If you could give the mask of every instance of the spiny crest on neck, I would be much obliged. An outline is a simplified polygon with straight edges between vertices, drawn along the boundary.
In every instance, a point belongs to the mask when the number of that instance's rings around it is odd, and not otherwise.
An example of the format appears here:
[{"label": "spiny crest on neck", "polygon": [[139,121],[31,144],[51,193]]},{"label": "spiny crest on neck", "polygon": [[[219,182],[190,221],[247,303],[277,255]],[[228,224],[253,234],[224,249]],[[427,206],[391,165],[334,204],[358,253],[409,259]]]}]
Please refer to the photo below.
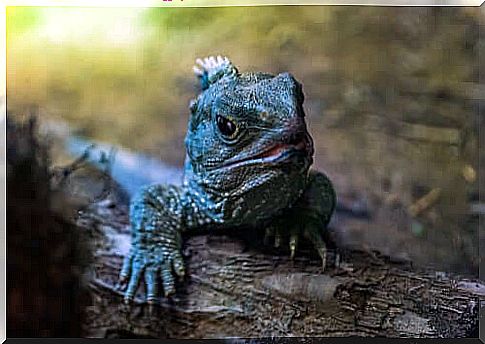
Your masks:
[{"label": "spiny crest on neck", "polygon": [[211,85],[224,78],[236,78],[239,74],[237,69],[227,57],[222,57],[219,55],[216,57],[212,56],[201,59],[199,58],[195,60],[197,65],[192,68],[196,76],[200,79],[202,90],[206,90]]}]

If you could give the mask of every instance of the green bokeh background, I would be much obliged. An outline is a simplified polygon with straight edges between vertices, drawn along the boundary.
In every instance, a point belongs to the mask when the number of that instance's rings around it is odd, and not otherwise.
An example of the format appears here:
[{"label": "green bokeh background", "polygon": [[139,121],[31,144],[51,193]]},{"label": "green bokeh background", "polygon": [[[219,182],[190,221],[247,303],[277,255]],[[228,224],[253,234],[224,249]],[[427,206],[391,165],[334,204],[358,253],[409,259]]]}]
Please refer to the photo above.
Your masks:
[{"label": "green bokeh background", "polygon": [[[479,83],[479,50],[484,48],[479,36],[479,22],[485,17],[481,8],[407,8],[340,6],[265,6],[260,7],[190,8],[77,8],[7,7],[7,108],[20,117],[35,109],[46,120],[66,122],[85,136],[154,155],[171,164],[181,166],[184,158],[183,142],[188,116],[188,102],[199,91],[191,69],[197,57],[219,54],[229,56],[241,71],[254,70],[276,73],[288,71],[303,83],[307,116],[316,147],[315,166],[327,172],[336,185],[340,198],[365,200],[374,214],[370,220],[344,223],[344,240],[377,248],[386,253],[408,257],[420,263],[437,265],[442,269],[478,274],[478,216],[470,214],[470,205],[478,200],[478,104],[483,88]],[[416,217],[409,216],[408,207],[432,190],[440,188],[438,201]]]}]

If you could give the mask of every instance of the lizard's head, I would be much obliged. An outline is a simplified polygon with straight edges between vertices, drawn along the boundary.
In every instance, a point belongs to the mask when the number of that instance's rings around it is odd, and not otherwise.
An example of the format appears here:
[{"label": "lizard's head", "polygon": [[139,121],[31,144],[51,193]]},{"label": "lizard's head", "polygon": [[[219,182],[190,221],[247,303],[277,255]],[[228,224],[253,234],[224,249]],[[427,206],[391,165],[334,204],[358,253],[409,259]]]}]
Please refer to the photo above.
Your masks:
[{"label": "lizard's head", "polygon": [[186,140],[186,146],[189,162],[193,171],[217,190],[230,190],[243,187],[251,189],[270,181],[273,187],[285,187],[285,183],[294,183],[297,189],[299,175],[304,183],[309,168],[312,163],[313,144],[305,123],[303,105],[304,98],[301,85],[289,73],[274,75],[259,73],[251,73],[239,74],[234,66],[226,59],[208,60],[202,64],[203,70],[195,70],[201,79],[203,91],[191,104],[191,114]]}]

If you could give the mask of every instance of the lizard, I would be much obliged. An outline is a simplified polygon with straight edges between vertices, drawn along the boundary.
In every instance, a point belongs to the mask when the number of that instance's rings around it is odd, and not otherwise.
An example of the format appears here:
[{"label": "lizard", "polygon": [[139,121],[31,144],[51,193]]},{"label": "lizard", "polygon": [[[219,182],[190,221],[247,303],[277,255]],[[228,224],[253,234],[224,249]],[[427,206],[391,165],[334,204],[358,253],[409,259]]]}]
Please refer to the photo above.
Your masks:
[{"label": "lizard", "polygon": [[131,247],[123,262],[119,276],[118,287],[124,294],[124,302],[132,301],[141,281],[146,282],[146,302],[155,304],[162,287],[165,298],[175,293],[175,279],[184,277],[185,271],[182,253],[182,233],[197,233],[204,229],[241,230],[248,227],[265,229],[265,244],[274,239],[274,247],[280,247],[283,238],[288,239],[291,257],[293,259],[300,238],[304,237],[311,242],[321,258],[323,270],[326,262],[325,232],[336,206],[336,193],[329,178],[323,173],[312,169],[314,149],[313,140],[307,129],[303,105],[304,97],[302,86],[290,73],[271,74],[259,72],[241,73],[227,57],[213,56],[196,60],[194,72],[200,83],[201,93],[190,102],[190,115],[185,141],[184,177],[181,185],[154,184],[143,187],[130,201]]}]

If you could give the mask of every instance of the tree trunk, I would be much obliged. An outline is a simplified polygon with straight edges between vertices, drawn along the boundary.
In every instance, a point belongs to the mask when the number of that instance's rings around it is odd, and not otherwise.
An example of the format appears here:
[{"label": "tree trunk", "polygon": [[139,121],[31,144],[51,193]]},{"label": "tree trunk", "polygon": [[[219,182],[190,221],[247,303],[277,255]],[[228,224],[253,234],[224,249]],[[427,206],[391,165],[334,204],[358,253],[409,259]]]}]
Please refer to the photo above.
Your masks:
[{"label": "tree trunk", "polygon": [[94,253],[93,272],[88,279],[93,303],[88,309],[83,326],[85,337],[205,338],[295,336],[330,337],[341,336],[434,337],[466,337],[478,330],[479,301],[485,297],[485,284],[429,270],[416,271],[409,263],[396,262],[375,252],[371,253],[353,250],[341,250],[341,263],[336,267],[330,266],[336,251],[330,251],[326,271],[322,272],[320,260],[308,249],[303,248],[292,262],[286,253],[266,248],[257,240],[219,234],[207,233],[186,238],[184,248],[187,272],[186,279],[178,284],[176,295],[170,299],[162,298],[160,307],[150,316],[143,299],[143,286],[131,306],[131,313],[122,302],[122,293],[114,289],[123,258],[129,249],[130,233],[126,206],[105,200],[87,207],[77,219],[77,225],[91,237]]}]

